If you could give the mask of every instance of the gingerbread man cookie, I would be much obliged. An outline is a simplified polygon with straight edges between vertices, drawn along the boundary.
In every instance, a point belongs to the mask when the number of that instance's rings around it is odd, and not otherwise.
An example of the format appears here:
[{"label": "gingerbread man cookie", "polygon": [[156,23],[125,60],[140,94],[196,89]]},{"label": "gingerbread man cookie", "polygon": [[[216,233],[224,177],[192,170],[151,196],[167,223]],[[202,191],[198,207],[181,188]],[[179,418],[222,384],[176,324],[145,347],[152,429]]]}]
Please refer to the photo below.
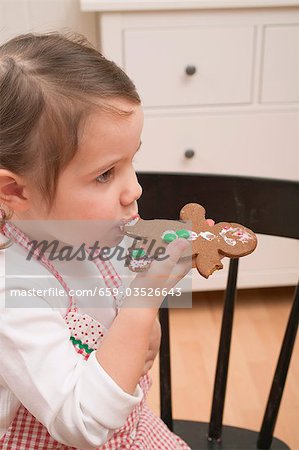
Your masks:
[{"label": "gingerbread man cookie", "polygon": [[199,204],[191,203],[184,206],[180,213],[180,218],[184,220],[191,220],[193,225],[192,230],[198,235],[197,239],[192,242],[192,266],[197,268],[198,272],[207,279],[214,271],[224,268],[221,262],[222,257],[236,258],[248,255],[254,251],[257,245],[257,239],[255,234],[249,229],[239,224],[235,223],[220,222],[210,227],[207,223],[205,217],[205,209]]},{"label": "gingerbread man cookie", "polygon": [[219,270],[223,268],[221,261],[222,257],[236,258],[250,254],[256,247],[257,243],[257,239],[254,233],[240,224],[234,223],[220,222],[211,226],[207,222],[205,216],[205,209],[199,204],[191,203],[184,206],[180,212],[180,221],[162,219],[146,220],[138,218],[135,221],[124,226],[124,233],[129,236],[135,239],[133,247],[129,250],[128,261],[128,265],[131,270],[136,272],[140,271],[147,270],[152,260],[159,257],[169,242],[178,238],[184,238],[192,242],[192,246],[184,252],[181,258],[192,257],[192,267],[196,267],[198,271],[203,277],[208,278],[215,270]]},{"label": "gingerbread man cookie", "polygon": [[[134,239],[134,243],[128,252],[128,256],[126,264],[131,271],[138,272],[147,270],[152,261],[152,260],[162,258],[166,252],[168,243],[179,237],[188,239],[192,231],[189,232],[186,228],[186,224],[181,221],[163,219],[143,220],[138,216],[136,219],[124,226],[124,234]],[[190,245],[190,250],[185,251],[182,257],[192,257],[192,250]],[[191,230],[191,221],[187,226]]]}]

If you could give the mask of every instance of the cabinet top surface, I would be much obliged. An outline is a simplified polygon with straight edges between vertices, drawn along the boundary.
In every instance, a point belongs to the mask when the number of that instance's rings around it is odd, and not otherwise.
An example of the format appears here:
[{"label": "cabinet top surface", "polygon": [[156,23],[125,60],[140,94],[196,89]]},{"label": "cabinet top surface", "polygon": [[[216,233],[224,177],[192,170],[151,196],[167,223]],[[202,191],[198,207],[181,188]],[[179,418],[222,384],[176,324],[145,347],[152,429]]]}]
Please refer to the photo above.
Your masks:
[{"label": "cabinet top surface", "polygon": [[118,11],[137,11],[170,10],[206,9],[223,8],[254,8],[299,6],[299,0],[132,0],[128,1],[122,0],[108,0],[104,1],[100,0],[80,0],[80,6],[82,11],[97,11],[101,12]]}]

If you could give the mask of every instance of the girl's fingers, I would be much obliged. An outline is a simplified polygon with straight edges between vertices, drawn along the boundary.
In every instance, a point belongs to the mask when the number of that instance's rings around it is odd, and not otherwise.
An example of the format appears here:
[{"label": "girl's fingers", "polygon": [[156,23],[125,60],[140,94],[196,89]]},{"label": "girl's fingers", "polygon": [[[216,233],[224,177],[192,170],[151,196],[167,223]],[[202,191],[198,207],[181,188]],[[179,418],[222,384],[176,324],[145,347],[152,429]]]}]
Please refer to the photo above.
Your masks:
[{"label": "girl's fingers", "polygon": [[166,255],[170,256],[169,257],[166,261],[173,267],[178,261],[181,257],[184,252],[190,247],[191,247],[191,243],[185,239],[179,238],[169,244],[167,247]]},{"label": "girl's fingers", "polygon": [[[191,250],[192,243],[185,239],[179,238],[170,243],[167,247],[164,255],[160,256],[158,260],[154,260],[148,270],[137,274],[132,284],[132,287],[159,288],[165,287],[169,289],[175,286],[183,277],[187,275],[192,268],[192,262],[191,251],[190,252],[190,257],[180,259],[189,246]],[[215,221],[211,219],[206,219],[206,222],[211,226],[215,225]]]},{"label": "girl's fingers", "polygon": [[[179,238],[169,244],[164,255],[160,256],[160,260],[154,260],[149,268],[146,272],[142,272],[137,275],[133,283],[143,283],[144,286],[149,285],[155,287],[165,286],[170,275],[177,264],[180,258],[187,248],[191,246],[190,242],[184,239]],[[181,273],[181,277],[182,277],[186,269],[185,265],[180,263],[178,269],[178,273]]]},{"label": "girl's fingers", "polygon": [[[170,289],[176,285],[189,271],[190,261],[187,263],[183,261],[178,262],[188,247],[191,247],[191,243],[184,239],[179,238],[171,242],[167,247],[166,252],[163,256],[163,261],[161,258],[152,262],[150,267],[147,271],[138,273],[130,286],[132,288],[143,288],[154,291],[154,296],[151,292],[151,296],[147,295],[126,300],[126,305],[130,306],[149,307],[160,307],[164,297],[163,289]],[[190,257],[185,259],[191,260],[191,254]]]},{"label": "girl's fingers", "polygon": [[[191,246],[190,242],[184,239],[179,238],[171,242],[167,247],[166,252],[164,256],[165,259],[162,261],[153,261],[150,270],[150,274],[162,274],[166,276],[166,279],[171,274],[174,268],[177,264],[179,260],[188,247],[192,247]],[[184,272],[184,266],[181,265],[177,268],[183,272]]]},{"label": "girl's fingers", "polygon": [[169,276],[169,283],[170,287],[171,287],[183,278],[189,273],[192,268],[192,258],[190,254],[190,257],[188,257],[184,258],[175,265],[170,275]]}]

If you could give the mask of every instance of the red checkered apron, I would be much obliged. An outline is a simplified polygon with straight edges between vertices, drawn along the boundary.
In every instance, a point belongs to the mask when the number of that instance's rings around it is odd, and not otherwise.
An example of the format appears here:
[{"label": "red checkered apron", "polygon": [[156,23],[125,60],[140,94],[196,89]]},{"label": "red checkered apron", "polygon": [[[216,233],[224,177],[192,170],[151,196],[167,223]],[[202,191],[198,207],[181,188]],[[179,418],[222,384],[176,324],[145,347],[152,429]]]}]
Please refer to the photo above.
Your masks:
[{"label": "red checkered apron", "polygon": [[[121,428],[117,429],[110,439],[103,445],[94,450],[114,450],[118,449],[145,450],[172,450],[177,449],[190,450],[189,446],[175,434],[171,432],[161,419],[150,410],[146,403],[147,393],[152,383],[149,373],[139,379],[139,384],[144,394],[142,401],[134,408]],[[107,329],[101,324],[88,315],[79,313],[75,303],[75,299],[69,294],[69,289],[62,277],[48,259],[43,255],[38,254],[40,249],[36,249],[33,255],[34,258],[40,257],[40,261],[58,280],[70,297],[70,305],[64,318],[70,333],[70,337],[75,349],[84,359],[88,359],[91,352],[97,349],[102,342]],[[21,404],[15,417],[7,431],[0,441],[0,450],[72,450],[76,448],[67,446],[54,440],[43,425]],[[122,282],[110,261],[103,262],[97,257],[94,262],[98,268],[107,286],[112,289],[120,287]],[[31,248],[28,237],[12,223],[7,221],[2,228],[2,233],[13,241],[29,251]],[[118,314],[122,299],[115,297]]]}]

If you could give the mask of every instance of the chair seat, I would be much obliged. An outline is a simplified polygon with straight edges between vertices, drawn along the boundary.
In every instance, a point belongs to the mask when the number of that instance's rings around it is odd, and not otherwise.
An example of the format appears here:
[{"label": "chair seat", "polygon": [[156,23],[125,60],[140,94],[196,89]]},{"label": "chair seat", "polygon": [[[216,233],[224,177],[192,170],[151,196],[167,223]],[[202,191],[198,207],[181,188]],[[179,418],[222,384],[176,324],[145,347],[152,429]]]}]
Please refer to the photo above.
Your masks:
[{"label": "chair seat", "polygon": [[[258,432],[236,427],[223,425],[222,430],[222,438],[221,442],[208,442],[207,437],[209,424],[204,422],[199,422],[183,420],[173,420],[173,432],[178,435],[194,450],[224,450],[228,449],[233,450],[246,450],[257,449],[256,443],[258,436]],[[271,450],[279,449],[290,450],[290,447],[277,438],[273,438],[271,448]]]}]

